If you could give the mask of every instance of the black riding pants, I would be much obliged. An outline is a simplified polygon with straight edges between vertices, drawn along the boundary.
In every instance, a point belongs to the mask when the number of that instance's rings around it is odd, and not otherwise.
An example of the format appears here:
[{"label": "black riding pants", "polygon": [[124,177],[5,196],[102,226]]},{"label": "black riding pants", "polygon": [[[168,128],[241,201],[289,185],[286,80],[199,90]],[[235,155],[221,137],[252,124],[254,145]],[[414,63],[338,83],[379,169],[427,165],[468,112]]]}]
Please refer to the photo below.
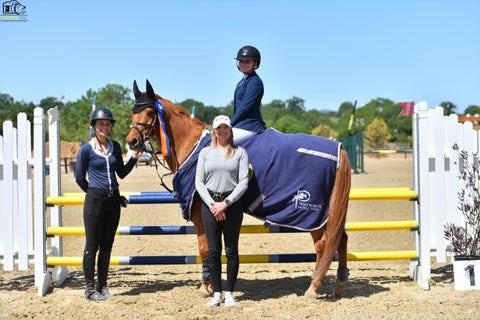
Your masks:
[{"label": "black riding pants", "polygon": [[213,287],[215,292],[222,292],[221,277],[222,231],[224,236],[225,249],[225,253],[227,260],[227,276],[226,291],[233,291],[237,279],[239,267],[239,260],[238,245],[240,230],[243,219],[243,213],[240,203],[236,202],[228,207],[226,211],[226,220],[217,222],[206,204],[202,202],[202,217],[204,224],[207,237],[209,254],[208,261],[212,277]]},{"label": "black riding pants", "polygon": [[86,193],[83,213],[86,236],[86,242],[83,259],[83,266],[85,279],[87,283],[87,287],[94,285],[94,278],[95,262],[97,251],[99,252],[97,265],[98,267],[98,288],[102,288],[106,286],[111,253],[116,231],[118,227],[120,216],[120,197],[118,189],[111,192],[89,188]]}]

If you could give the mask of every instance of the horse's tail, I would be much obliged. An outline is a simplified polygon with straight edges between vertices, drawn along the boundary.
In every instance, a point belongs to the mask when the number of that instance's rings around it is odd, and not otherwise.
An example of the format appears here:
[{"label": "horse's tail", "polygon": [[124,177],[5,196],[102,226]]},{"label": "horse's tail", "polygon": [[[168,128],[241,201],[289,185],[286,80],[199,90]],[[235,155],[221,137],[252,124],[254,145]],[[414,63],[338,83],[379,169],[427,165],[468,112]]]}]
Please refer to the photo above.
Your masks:
[{"label": "horse's tail", "polygon": [[315,275],[323,278],[335,256],[343,237],[345,230],[345,225],[349,199],[349,195],[351,186],[351,166],[347,154],[343,148],[340,152],[339,166],[337,171],[330,201],[328,219],[325,232],[326,232],[326,237],[324,251],[317,269]]}]

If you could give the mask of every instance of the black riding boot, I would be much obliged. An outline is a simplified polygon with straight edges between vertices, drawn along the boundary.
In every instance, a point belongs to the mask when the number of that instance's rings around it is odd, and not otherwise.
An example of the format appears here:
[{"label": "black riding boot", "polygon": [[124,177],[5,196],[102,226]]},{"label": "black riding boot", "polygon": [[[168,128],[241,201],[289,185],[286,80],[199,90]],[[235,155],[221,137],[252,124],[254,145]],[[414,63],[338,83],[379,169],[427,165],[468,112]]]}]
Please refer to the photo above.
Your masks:
[{"label": "black riding boot", "polygon": [[83,268],[84,276],[86,284],[85,297],[87,300],[96,301],[103,301],[107,299],[107,298],[97,291],[95,287],[94,275],[95,263],[95,253],[92,253],[85,249],[83,259]]},{"label": "black riding boot", "polygon": [[107,287],[107,281],[110,261],[111,251],[109,251],[105,252],[100,250],[98,258],[97,266],[98,268],[97,274],[98,282],[97,291],[107,298],[112,298],[114,297],[109,291]]}]

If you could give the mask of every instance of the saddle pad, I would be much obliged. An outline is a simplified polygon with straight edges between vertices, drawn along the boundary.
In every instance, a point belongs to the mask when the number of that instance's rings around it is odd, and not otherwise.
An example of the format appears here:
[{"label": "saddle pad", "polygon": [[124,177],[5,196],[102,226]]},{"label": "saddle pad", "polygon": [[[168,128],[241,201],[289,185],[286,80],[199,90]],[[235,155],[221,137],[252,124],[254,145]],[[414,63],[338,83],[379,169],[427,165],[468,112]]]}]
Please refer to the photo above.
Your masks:
[{"label": "saddle pad", "polygon": [[[340,144],[321,137],[302,134],[283,134],[271,128],[262,133],[251,137],[239,144],[247,149],[250,164],[253,168],[253,175],[250,180],[248,189],[242,198],[242,203],[245,212],[268,223],[286,226],[307,231],[315,230],[322,227],[326,223],[328,212],[328,206],[334,183],[338,160]],[[192,163],[177,172],[173,181],[175,191],[181,205],[183,217],[189,221],[191,204],[195,191],[194,184],[196,163],[199,153],[189,159]],[[204,137],[208,142],[202,141],[202,145],[210,145],[210,135]]]}]

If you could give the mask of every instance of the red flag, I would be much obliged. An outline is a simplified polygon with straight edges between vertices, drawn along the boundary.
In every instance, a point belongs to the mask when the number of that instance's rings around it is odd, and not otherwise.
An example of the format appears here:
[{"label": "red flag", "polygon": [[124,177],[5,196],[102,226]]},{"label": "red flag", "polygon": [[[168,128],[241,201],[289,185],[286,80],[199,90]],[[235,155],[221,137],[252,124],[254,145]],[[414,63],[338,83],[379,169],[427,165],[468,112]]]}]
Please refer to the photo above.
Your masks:
[{"label": "red flag", "polygon": [[397,115],[399,116],[410,116],[414,114],[414,108],[415,102],[411,101],[412,102],[399,102],[399,103],[402,107],[402,111]]},{"label": "red flag", "polygon": [[60,100],[60,101],[64,99],[64,95],[61,96],[57,99]]}]

